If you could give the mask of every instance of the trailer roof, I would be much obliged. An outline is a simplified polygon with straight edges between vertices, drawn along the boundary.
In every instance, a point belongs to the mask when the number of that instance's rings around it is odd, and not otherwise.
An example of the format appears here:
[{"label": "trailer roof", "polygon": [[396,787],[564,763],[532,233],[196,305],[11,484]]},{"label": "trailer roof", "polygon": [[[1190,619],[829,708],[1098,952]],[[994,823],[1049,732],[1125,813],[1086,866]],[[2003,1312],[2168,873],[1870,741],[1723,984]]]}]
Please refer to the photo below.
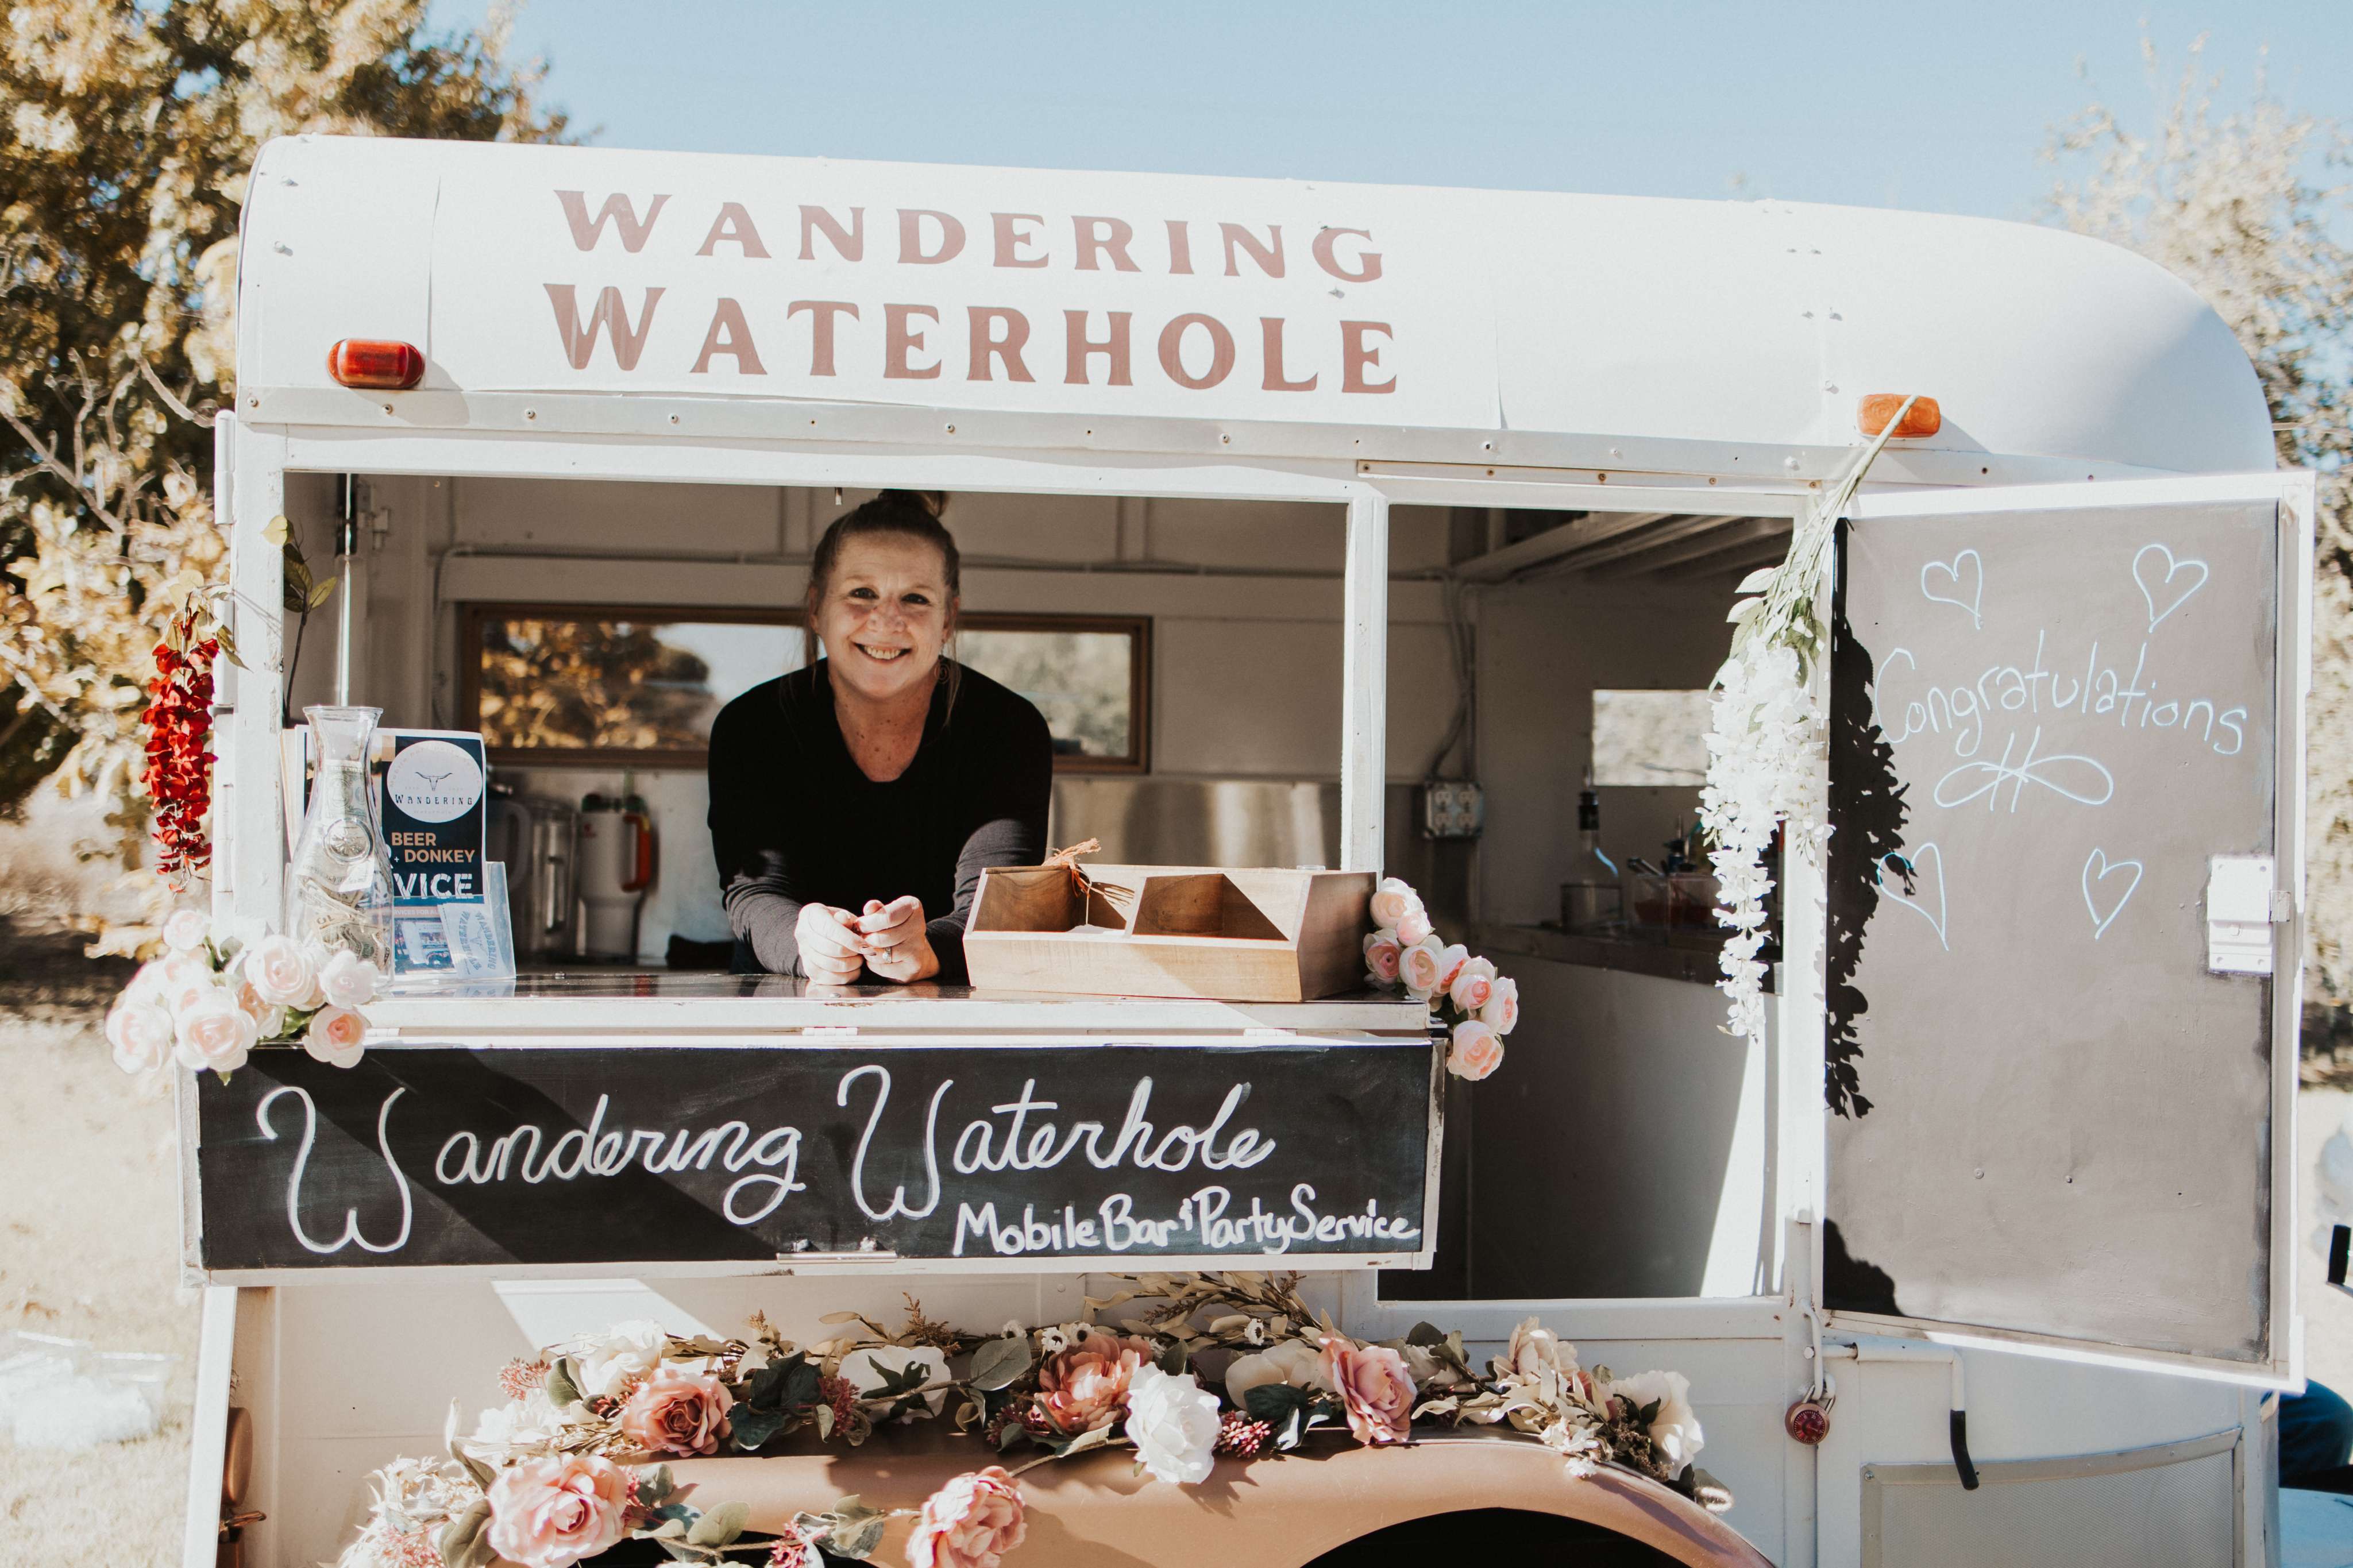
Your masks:
[{"label": "trailer roof", "polygon": [[[1941,401],[1946,426],[1920,447],[2193,472],[2271,468],[2269,417],[2252,368],[2224,323],[2183,284],[2134,254],[2044,227],[1961,217],[1774,202],[1738,203],[308,136],[268,144],[247,195],[239,286],[239,405],[258,423],[457,427],[501,422],[501,394],[704,399],[777,437],[808,433],[796,413],[827,405],[885,408],[983,418],[1012,446],[1099,445],[1183,447],[1245,437],[1239,452],[1539,463],[1561,460],[1567,440],[1693,441],[1819,454],[1852,444],[1862,395],[1919,391]],[[425,381],[406,394],[345,392],[328,376],[326,353],[340,339],[401,339],[425,351]]]}]

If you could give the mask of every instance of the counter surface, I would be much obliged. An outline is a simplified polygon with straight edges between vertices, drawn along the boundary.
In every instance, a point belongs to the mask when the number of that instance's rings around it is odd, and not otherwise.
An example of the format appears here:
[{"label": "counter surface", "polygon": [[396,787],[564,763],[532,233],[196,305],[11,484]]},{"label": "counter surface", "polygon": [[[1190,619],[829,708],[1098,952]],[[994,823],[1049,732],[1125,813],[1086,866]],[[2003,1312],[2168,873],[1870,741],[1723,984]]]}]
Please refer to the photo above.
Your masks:
[{"label": "counter surface", "polygon": [[867,1031],[1007,1031],[1125,1035],[1247,1030],[1424,1032],[1429,1017],[1427,1006],[1398,995],[1366,990],[1302,1004],[1243,1004],[1197,998],[1160,998],[994,991],[940,985],[828,987],[784,977],[654,971],[590,969],[522,975],[514,981],[396,988],[366,1009],[375,1030],[402,1035],[726,1033],[846,1027]]}]

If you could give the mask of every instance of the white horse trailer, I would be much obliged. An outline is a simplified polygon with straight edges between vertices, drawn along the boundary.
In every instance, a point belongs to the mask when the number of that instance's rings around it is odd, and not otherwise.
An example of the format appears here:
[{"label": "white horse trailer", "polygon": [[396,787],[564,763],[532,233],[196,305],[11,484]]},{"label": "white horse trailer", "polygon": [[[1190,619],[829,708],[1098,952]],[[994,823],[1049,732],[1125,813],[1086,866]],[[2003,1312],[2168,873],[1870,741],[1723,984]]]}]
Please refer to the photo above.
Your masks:
[{"label": "white horse trailer", "polygon": [[[1122,766],[1057,773],[1054,841],[1097,836],[1115,859],[1390,870],[1520,979],[1526,1018],[1495,1079],[1450,1087],[1433,1231],[1382,1255],[1299,1259],[1345,1329],[1380,1338],[1428,1317],[1494,1342],[1533,1313],[1597,1362],[1688,1373],[1734,1528],[1777,1564],[2266,1563],[2278,1555],[2270,1391],[2297,1387],[2292,1166],[2312,482],[2278,471],[2263,397],[2229,330],[2181,284],[2132,255],[2043,228],[1879,210],[303,137],[262,151],[244,206],[236,403],[217,432],[242,664],[218,668],[216,909],[250,932],[277,919],[286,860],[280,726],[333,689],[406,727],[480,728],[480,613],[745,619],[797,604],[817,531],[878,487],[951,491],[970,616],[1123,618],[1148,631]],[[398,1453],[438,1453],[446,1404],[529,1348],[626,1316],[734,1332],[754,1307],[796,1333],[829,1310],[893,1310],[902,1289],[955,1321],[1054,1321],[1117,1263],[806,1254],[707,1266],[588,1253],[407,1263],[409,1190],[305,1215],[297,1190],[205,1185],[189,1106],[187,1268],[207,1286],[186,1563],[213,1561],[227,1408],[245,1411],[244,1562],[275,1568],[331,1559],[358,1516],[366,1472]],[[1703,690],[1724,656],[1732,593],[1854,458],[1864,398],[1932,396],[1942,422],[1886,447],[1843,526],[1830,701],[1831,849],[1789,857],[1767,1037],[1728,1036],[1711,950],[1563,929],[1558,889],[1590,871],[1577,821],[1600,708],[1624,691]],[[724,938],[697,772],[608,751],[507,756],[498,770],[533,795],[639,794],[664,852],[631,965],[532,963],[509,994],[401,993],[371,1009],[376,1062],[429,1042],[599,1053],[706,1043],[785,1050],[860,1029],[877,1048],[988,1031],[1078,1043],[1414,1038],[1420,1009],[1368,996],[1287,1008],[943,994],[828,1002],[793,984],[665,971],[664,943]],[[1498,1498],[1433,1444],[1346,1493],[1356,1530]],[[1698,802],[1689,772],[1596,780],[1606,847],[1664,841]],[[343,635],[298,661],[271,521],[283,515],[313,563],[341,558]],[[305,1237],[290,1262],[228,1257],[209,1216],[243,1212]],[[1598,1518],[1552,1456],[1531,1446],[1514,1507]],[[1450,756],[1484,813],[1422,832],[1417,791]],[[1662,1561],[1752,1561],[1696,1527],[1645,1536]],[[1819,1386],[1836,1390],[1819,1447],[1790,1437],[1784,1411]],[[1315,1508],[1312,1470],[1234,1508]],[[2253,917],[2220,890],[2255,877]]]}]

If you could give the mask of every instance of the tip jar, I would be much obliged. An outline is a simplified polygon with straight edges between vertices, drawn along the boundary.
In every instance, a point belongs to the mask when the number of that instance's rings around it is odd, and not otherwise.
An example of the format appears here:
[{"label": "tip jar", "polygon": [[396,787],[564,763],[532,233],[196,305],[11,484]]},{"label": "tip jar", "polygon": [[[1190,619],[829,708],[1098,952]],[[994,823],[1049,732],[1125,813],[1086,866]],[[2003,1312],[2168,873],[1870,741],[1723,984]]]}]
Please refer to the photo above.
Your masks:
[{"label": "tip jar", "polygon": [[351,951],[387,975],[391,972],[394,893],[389,859],[368,759],[381,710],[370,707],[311,706],[303,710],[311,729],[314,770],[309,802],[287,882],[286,932],[299,940],[315,939],[331,948]]}]

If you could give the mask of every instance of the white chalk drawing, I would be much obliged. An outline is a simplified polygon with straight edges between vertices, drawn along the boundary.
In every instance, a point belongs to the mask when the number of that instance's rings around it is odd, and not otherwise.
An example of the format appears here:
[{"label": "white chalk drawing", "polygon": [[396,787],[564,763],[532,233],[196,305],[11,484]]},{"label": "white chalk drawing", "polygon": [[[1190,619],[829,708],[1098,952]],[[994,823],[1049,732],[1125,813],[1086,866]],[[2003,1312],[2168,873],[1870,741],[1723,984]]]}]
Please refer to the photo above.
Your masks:
[{"label": "white chalk drawing", "polygon": [[[1894,851],[1882,857],[1873,868],[1883,893],[1890,900],[1924,918],[1936,932],[1941,948],[1950,951],[1947,936],[1947,896],[1940,848],[1935,842],[1922,843],[1908,858]],[[1910,871],[1915,888],[1924,894],[1920,901],[1905,897],[1886,880],[1886,868],[1891,864]],[[1934,862],[1934,913],[1930,911],[1926,898],[1926,863]]]},{"label": "white chalk drawing", "polygon": [[[2147,605],[2149,615],[2148,630],[2153,633],[2157,626],[2204,586],[2211,574],[2206,562],[2193,558],[2176,558],[2168,546],[2153,542],[2143,546],[2134,558],[2131,573]],[[2154,567],[2144,567],[2152,555],[2163,558],[2164,574],[2153,584]],[[2188,574],[2189,580],[2177,590],[2175,578]]]},{"label": "white chalk drawing", "polygon": [[[2082,887],[2086,908],[2094,925],[2094,941],[2100,940],[2137,890],[2143,876],[2143,862],[2130,859],[2109,861],[2102,848],[2094,847],[2087,858],[2082,875]],[[2130,879],[2105,916],[2101,912],[2096,890],[2102,889],[2110,877],[2129,871]]]},{"label": "white chalk drawing", "polygon": [[2006,737],[2001,759],[1968,762],[1951,770],[1939,780],[1931,797],[1939,807],[1955,808],[1985,795],[1989,812],[1999,808],[1999,792],[2005,784],[2012,787],[2011,813],[2018,811],[2028,784],[2037,785],[2081,805],[2102,806],[2114,796],[2114,777],[2105,766],[2091,757],[2071,753],[2038,754],[2043,731],[2038,725],[2020,762],[2010,761],[2018,740],[2014,731]]},{"label": "white chalk drawing", "polygon": [[[1959,607],[1969,614],[1974,629],[1982,629],[1981,607],[1984,578],[1982,559],[1973,547],[1961,550],[1950,562],[1930,561],[1921,568],[1920,587],[1926,599]],[[1930,588],[1931,574],[1938,574],[1951,584],[1952,593],[1940,593]],[[1968,563],[1967,597],[1960,596],[1964,587],[1962,565]]]}]

